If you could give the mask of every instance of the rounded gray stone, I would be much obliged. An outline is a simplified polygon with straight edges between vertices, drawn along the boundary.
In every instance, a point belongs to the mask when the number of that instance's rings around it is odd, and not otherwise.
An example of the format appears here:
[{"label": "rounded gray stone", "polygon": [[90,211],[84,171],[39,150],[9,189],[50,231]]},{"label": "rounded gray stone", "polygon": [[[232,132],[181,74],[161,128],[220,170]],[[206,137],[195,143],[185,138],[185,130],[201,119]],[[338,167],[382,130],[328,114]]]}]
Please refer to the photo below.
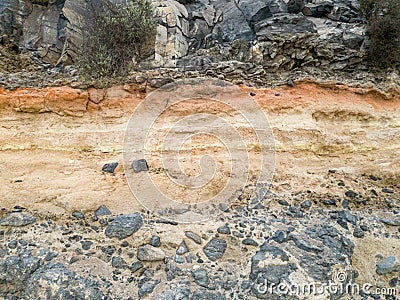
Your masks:
[{"label": "rounded gray stone", "polygon": [[117,217],[109,223],[105,231],[105,235],[110,238],[114,238],[115,237],[121,240],[131,235],[139,230],[143,226],[143,221],[142,216],[138,213],[132,214],[122,215]]}]

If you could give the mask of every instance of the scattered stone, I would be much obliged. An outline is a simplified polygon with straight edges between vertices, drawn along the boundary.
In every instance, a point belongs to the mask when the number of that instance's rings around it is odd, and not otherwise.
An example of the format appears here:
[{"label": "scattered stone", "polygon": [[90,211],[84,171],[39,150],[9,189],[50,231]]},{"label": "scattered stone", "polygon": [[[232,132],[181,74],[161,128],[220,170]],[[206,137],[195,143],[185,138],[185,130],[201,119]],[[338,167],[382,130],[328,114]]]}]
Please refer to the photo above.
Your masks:
[{"label": "scattered stone", "polygon": [[76,211],[72,213],[72,216],[77,219],[84,219],[84,214],[80,212]]},{"label": "scattered stone", "polygon": [[369,178],[374,181],[378,181],[378,178],[376,176],[372,175],[370,175]]},{"label": "scattered stone", "polygon": [[45,257],[45,259],[44,257],[45,261],[49,262],[50,261],[59,256],[58,255],[58,254],[54,252],[48,252]]},{"label": "scattered stone", "polygon": [[194,254],[190,253],[186,256],[186,259],[187,263],[191,263],[197,259],[197,258]]},{"label": "scattered stone", "polygon": [[365,231],[360,228],[361,227],[356,227],[354,230],[353,235],[354,237],[359,238],[364,238],[365,234]]},{"label": "scattered stone", "polygon": [[122,257],[118,257],[114,256],[112,259],[112,264],[111,262],[112,267],[119,268],[125,268],[127,267],[127,263],[126,262]]},{"label": "scattered stone", "polygon": [[190,231],[186,231],[185,234],[185,235],[196,243],[199,244],[201,244],[202,240],[200,236]]},{"label": "scattered stone", "polygon": [[377,266],[376,271],[377,274],[382,275],[386,274],[400,271],[400,264],[398,260],[395,256],[390,256],[380,262]]},{"label": "scattered stone", "polygon": [[192,271],[192,275],[195,281],[195,283],[199,285],[200,286],[207,288],[210,282],[210,280],[207,272],[204,268],[200,268]]},{"label": "scattered stone", "polygon": [[212,292],[207,290],[203,288],[200,289],[195,291],[193,294],[191,299],[194,300],[226,300],[226,297],[220,293],[218,292]]},{"label": "scattered stone", "polygon": [[132,166],[133,169],[135,173],[138,173],[143,171],[147,171],[149,170],[147,162],[145,159],[141,159],[133,161]]},{"label": "scattered stone", "polygon": [[356,192],[352,190],[347,190],[349,191],[346,191],[345,195],[350,198],[354,198],[358,196],[358,192],[357,194]]},{"label": "scattered stone", "polygon": [[142,297],[153,292],[155,287],[159,284],[160,281],[158,280],[150,280],[139,284],[138,294],[139,298],[143,298]]},{"label": "scattered stone", "polygon": [[[101,291],[99,284],[89,278],[78,276],[76,273],[69,270],[61,263],[52,263],[50,262],[32,274],[26,284],[25,295],[29,295],[28,299],[56,299],[65,298],[64,294],[74,298],[78,295],[90,295],[90,299],[106,299],[105,295]],[[76,295],[74,297],[70,295]]]},{"label": "scattered stone", "polygon": [[134,273],[140,269],[143,268],[143,264],[139,261],[135,261],[137,262],[132,263],[131,267],[129,267],[130,271],[133,273]]},{"label": "scattered stone", "polygon": [[280,199],[278,202],[281,206],[289,206],[290,204],[285,200]]},{"label": "scattered stone", "polygon": [[382,188],[382,192],[387,193],[393,194],[394,192],[394,190],[389,188]]},{"label": "scattered stone", "polygon": [[90,249],[93,244],[93,242],[89,241],[81,241],[82,249],[85,250],[90,250]]},{"label": "scattered stone", "polygon": [[131,235],[139,230],[143,226],[143,221],[142,216],[138,213],[131,215],[122,215],[117,217],[109,223],[105,231],[106,236],[110,238],[116,237],[121,240]]},{"label": "scattered stone", "polygon": [[170,220],[161,219],[157,219],[156,222],[157,223],[170,225],[177,226],[178,224],[177,222]]},{"label": "scattered stone", "polygon": [[326,199],[328,200],[324,200],[323,203],[325,205],[330,206],[334,206],[336,205],[336,201],[333,199]]},{"label": "scattered stone", "polygon": [[242,242],[242,244],[247,245],[253,246],[257,247],[258,245],[258,243],[253,239],[249,237],[247,238],[245,238]]},{"label": "scattered stone", "polygon": [[17,248],[18,244],[18,241],[16,240],[12,240],[14,241],[10,241],[8,244],[8,248],[10,249],[14,249]]},{"label": "scattered stone", "polygon": [[139,247],[137,255],[138,260],[143,261],[159,261],[164,260],[165,256],[165,254],[163,250],[159,248],[149,245],[145,245]]},{"label": "scattered stone", "polygon": [[156,247],[160,247],[161,245],[161,241],[159,236],[154,236],[154,235],[151,237],[151,241],[150,239],[149,245]]},{"label": "scattered stone", "polygon": [[310,200],[306,200],[300,204],[301,208],[306,209],[310,208],[312,204]]},{"label": "scattered stone", "polygon": [[218,228],[217,231],[218,233],[223,234],[230,234],[231,232],[231,231],[228,224],[226,224],[223,226]]},{"label": "scattered stone", "polygon": [[95,216],[98,217],[102,216],[111,215],[111,211],[104,205],[101,205],[94,213]]},{"label": "scattered stone", "polygon": [[278,230],[272,238],[275,241],[280,244],[283,243],[287,241],[287,237],[285,232],[281,230]]},{"label": "scattered stone", "polygon": [[27,242],[25,240],[21,239],[19,239],[18,242],[21,246],[26,246],[27,244]]},{"label": "scattered stone", "polygon": [[116,249],[114,245],[110,245],[106,246],[102,246],[100,247],[101,251],[107,255],[111,256],[112,255],[115,253]]},{"label": "scattered stone", "polygon": [[36,222],[36,218],[34,217],[29,213],[26,213],[19,212],[15,213],[11,213],[0,219],[0,225],[4,226],[19,227],[30,225]]},{"label": "scattered stone", "polygon": [[118,165],[117,161],[112,163],[108,163],[103,166],[102,169],[103,172],[112,173],[114,173],[115,170]]},{"label": "scattered stone", "polygon": [[189,250],[185,242],[186,241],[182,241],[177,250],[176,249],[176,253],[179,255],[182,255],[188,252],[189,252]]},{"label": "scattered stone", "polygon": [[185,259],[181,256],[177,254],[175,254],[174,259],[175,262],[179,264],[181,264],[185,263]]},{"label": "scattered stone", "polygon": [[225,252],[227,247],[227,243],[225,240],[219,239],[211,239],[213,240],[209,241],[203,249],[204,254],[206,255],[209,260],[214,261],[218,260],[219,259],[223,256]]},{"label": "scattered stone", "polygon": [[380,221],[385,224],[389,226],[399,227],[400,225],[400,219],[395,219],[397,220],[393,219],[394,220],[386,219],[381,219]]}]

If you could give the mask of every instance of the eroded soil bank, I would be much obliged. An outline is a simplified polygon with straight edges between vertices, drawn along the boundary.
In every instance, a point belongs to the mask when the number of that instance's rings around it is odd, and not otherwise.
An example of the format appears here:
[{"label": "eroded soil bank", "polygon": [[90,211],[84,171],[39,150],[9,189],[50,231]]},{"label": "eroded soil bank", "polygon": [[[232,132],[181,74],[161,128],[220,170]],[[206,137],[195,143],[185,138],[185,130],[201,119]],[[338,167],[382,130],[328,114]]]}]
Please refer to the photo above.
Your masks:
[{"label": "eroded soil bank", "polygon": [[[124,134],[129,119],[137,104],[146,97],[146,86],[126,85],[103,90],[90,89],[86,91],[68,87],[37,89],[23,89],[12,91],[0,90],[0,116],[1,120],[0,153],[3,166],[0,173],[2,207],[9,209],[17,203],[25,207],[46,212],[65,213],[77,210],[85,212],[93,210],[105,203],[115,214],[140,209],[126,183],[122,166],[122,151]],[[367,88],[352,88],[331,83],[317,84],[311,81],[299,81],[294,87],[284,86],[273,89],[258,89],[242,86],[246,93],[253,96],[266,114],[275,137],[276,149],[276,169],[273,188],[281,192],[293,193],[305,189],[334,194],[340,191],[334,186],[324,187],[324,177],[329,169],[334,169],[345,174],[357,174],[370,173],[386,179],[389,185],[399,183],[400,165],[400,102],[398,93],[386,94]],[[100,170],[104,164],[113,161],[121,163],[114,175],[105,174]],[[182,107],[182,115],[191,107]]]},{"label": "eroded soil bank", "polygon": [[[54,298],[80,295],[89,299],[113,298],[118,299],[278,299],[277,294],[265,291],[263,283],[327,284],[329,280],[341,278],[361,285],[371,282],[374,294],[377,287],[399,289],[399,272],[400,126],[400,99],[398,93],[383,93],[371,88],[355,88],[332,83],[323,84],[305,80],[295,82],[294,86],[259,89],[241,86],[242,90],[255,99],[266,114],[275,137],[276,153],[276,167],[270,194],[259,198],[257,206],[251,206],[252,194],[247,190],[233,207],[214,220],[197,224],[173,224],[150,216],[144,212],[129,221],[115,217],[120,214],[132,214],[143,209],[129,189],[122,165],[122,155],[124,135],[131,113],[150,91],[144,86],[128,85],[102,90],[80,90],[67,87],[36,89],[0,90],[0,185],[0,217],[6,216],[0,227],[0,296],[39,299],[50,295]],[[338,299],[369,299],[367,294],[338,293],[332,296]],[[102,172],[103,164],[119,162],[114,174]],[[172,113],[186,112],[194,109],[189,103]],[[193,149],[195,154],[204,155],[209,148],[199,145],[199,149]],[[111,212],[103,210],[92,213],[104,204]],[[127,230],[126,223],[136,228],[136,232]],[[325,293],[319,299],[327,299],[330,295]],[[300,294],[294,298],[304,299],[306,295]],[[149,161],[150,172],[156,172]]]}]

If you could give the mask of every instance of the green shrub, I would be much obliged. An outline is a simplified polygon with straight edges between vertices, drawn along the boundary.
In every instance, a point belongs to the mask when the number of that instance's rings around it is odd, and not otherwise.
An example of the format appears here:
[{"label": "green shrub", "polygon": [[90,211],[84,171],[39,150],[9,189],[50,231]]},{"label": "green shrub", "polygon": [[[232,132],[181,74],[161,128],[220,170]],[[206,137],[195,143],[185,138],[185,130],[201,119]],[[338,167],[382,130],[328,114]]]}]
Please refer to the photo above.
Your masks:
[{"label": "green shrub", "polygon": [[368,23],[368,29],[370,37],[370,46],[368,55],[370,60],[375,66],[384,68],[396,65],[400,62],[400,0],[360,0],[360,6],[362,15],[364,16]]},{"label": "green shrub", "polygon": [[154,16],[154,12],[150,2],[145,0],[132,0],[123,6],[115,6],[110,4],[102,13],[95,14],[93,18],[88,22],[86,31],[84,33],[82,51],[77,61],[77,67],[81,75],[86,79],[96,79],[125,76],[134,63],[144,59],[154,53],[154,46],[156,34],[156,28],[157,24]]}]

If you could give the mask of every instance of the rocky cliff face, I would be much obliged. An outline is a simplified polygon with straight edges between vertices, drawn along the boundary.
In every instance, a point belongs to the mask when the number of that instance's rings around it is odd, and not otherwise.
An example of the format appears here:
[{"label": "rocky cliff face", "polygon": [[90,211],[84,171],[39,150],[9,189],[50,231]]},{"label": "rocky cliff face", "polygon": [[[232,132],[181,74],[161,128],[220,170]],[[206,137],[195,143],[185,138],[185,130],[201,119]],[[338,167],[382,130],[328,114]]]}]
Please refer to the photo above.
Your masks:
[{"label": "rocky cliff face", "polygon": [[[181,66],[188,68],[203,68],[222,61],[240,61],[265,67],[272,70],[282,69],[289,70],[299,67],[314,66],[337,70],[356,67],[363,59],[368,42],[358,15],[358,0],[313,1],[293,0],[253,0],[198,0],[194,1],[152,0],[159,21],[158,32],[155,47],[155,57],[151,59],[151,65],[172,67]],[[94,13],[105,9],[106,0],[57,0],[49,1],[3,0],[0,4],[0,33],[15,38],[23,50],[31,54],[34,59],[55,65],[62,63],[68,65],[74,62],[84,41],[85,24]],[[111,0],[115,4],[121,4],[126,1]]]}]

